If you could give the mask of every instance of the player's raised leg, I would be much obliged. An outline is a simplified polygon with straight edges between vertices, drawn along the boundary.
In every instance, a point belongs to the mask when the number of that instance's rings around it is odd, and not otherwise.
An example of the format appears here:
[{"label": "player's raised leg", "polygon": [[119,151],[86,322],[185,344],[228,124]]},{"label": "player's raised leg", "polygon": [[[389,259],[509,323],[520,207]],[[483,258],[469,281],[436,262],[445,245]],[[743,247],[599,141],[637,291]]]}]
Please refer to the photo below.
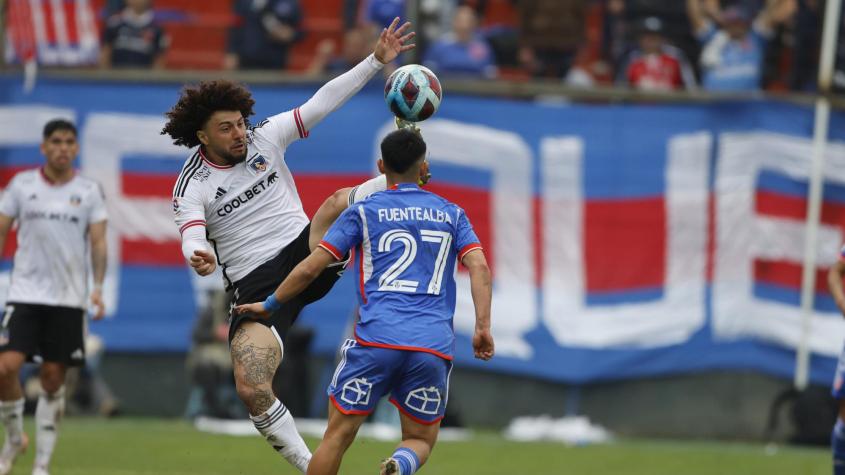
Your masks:
[{"label": "player's raised leg", "polygon": [[237,392],[240,398],[249,410],[251,420],[270,445],[290,463],[305,474],[311,457],[310,451],[297,431],[293,418],[289,411],[274,394],[272,388],[273,377],[283,357],[283,351],[281,342],[268,327],[253,321],[243,321],[235,331],[230,346]]},{"label": "player's raised leg", "polygon": [[314,454],[308,469],[308,475],[332,475],[337,474],[344,454],[354,440],[359,429],[368,416],[351,414],[347,415],[340,412],[333,404],[329,403],[328,408],[328,425],[321,442]]},{"label": "player's raised leg", "polygon": [[391,456],[382,462],[380,475],[409,475],[417,472],[427,460],[436,442],[439,431],[440,420],[433,424],[424,424],[417,422],[404,413],[400,413],[402,432],[402,441]]},{"label": "player's raised leg", "polygon": [[42,390],[37,403],[35,416],[36,428],[36,453],[33,474],[46,474],[56,443],[59,425],[65,409],[65,396],[64,385],[66,370],[66,365],[62,363],[45,361],[41,366],[39,374]]},{"label": "player's raised leg", "polygon": [[15,460],[26,448],[28,441],[27,437],[23,430],[23,417],[24,401],[22,389],[19,380],[19,372],[25,360],[25,354],[15,351],[5,351],[0,354],[0,418],[5,430],[5,441],[0,456],[0,475],[5,475],[10,472]]}]

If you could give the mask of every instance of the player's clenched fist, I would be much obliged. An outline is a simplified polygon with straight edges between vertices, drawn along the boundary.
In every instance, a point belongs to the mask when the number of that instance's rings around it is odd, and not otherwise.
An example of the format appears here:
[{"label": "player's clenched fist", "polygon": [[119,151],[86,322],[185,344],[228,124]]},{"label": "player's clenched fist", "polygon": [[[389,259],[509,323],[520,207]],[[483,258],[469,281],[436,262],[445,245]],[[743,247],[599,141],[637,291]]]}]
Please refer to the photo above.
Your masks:
[{"label": "player's clenched fist", "polygon": [[492,358],[494,354],[494,343],[492,335],[489,330],[476,330],[472,342],[475,358],[481,359],[486,361]]},{"label": "player's clenched fist", "polygon": [[203,250],[195,250],[193,255],[190,258],[190,264],[197,274],[201,276],[207,276],[214,272],[216,268],[216,260],[214,256],[211,252]]}]

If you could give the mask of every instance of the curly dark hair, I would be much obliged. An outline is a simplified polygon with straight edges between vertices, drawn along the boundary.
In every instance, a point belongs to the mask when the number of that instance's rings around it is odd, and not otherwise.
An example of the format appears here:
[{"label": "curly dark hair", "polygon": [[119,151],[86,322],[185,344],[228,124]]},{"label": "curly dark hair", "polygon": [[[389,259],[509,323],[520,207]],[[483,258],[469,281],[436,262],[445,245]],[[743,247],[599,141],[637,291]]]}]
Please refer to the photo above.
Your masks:
[{"label": "curly dark hair", "polygon": [[168,135],[172,138],[175,145],[194,147],[200,144],[196,132],[204,127],[209,118],[217,111],[240,111],[249,126],[248,118],[254,114],[253,107],[255,103],[250,92],[244,85],[226,80],[202,81],[198,85],[185,87],[177,103],[165,115],[169,120],[161,131],[161,135]]}]

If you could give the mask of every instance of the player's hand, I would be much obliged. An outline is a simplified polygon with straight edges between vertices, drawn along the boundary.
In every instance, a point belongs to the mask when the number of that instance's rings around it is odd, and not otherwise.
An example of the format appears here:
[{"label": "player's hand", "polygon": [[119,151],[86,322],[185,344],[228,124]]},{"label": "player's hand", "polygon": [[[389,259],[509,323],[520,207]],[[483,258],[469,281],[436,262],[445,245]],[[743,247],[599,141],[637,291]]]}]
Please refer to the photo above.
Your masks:
[{"label": "player's hand", "polygon": [[239,305],[235,307],[235,312],[238,314],[250,313],[266,319],[270,316],[270,311],[265,310],[263,301],[254,303]]},{"label": "player's hand", "polygon": [[103,318],[105,314],[105,306],[102,297],[102,290],[99,288],[95,288],[91,293],[90,298],[91,304],[94,310],[92,314],[92,320],[99,320]]},{"label": "player's hand", "polygon": [[486,361],[492,358],[494,354],[494,343],[492,335],[489,330],[476,330],[473,336],[472,342],[475,358],[481,359]]},{"label": "player's hand", "polygon": [[383,29],[379,36],[378,41],[374,49],[375,58],[383,64],[390,63],[395,59],[403,52],[408,51],[414,48],[415,44],[404,44],[415,36],[415,32],[404,34],[411,26],[410,22],[404,23],[401,27],[397,28],[400,19],[397,16],[392,22],[389,27]]},{"label": "player's hand", "polygon": [[190,257],[190,265],[199,276],[207,276],[214,272],[216,268],[216,260],[214,256],[211,252],[204,250],[195,250],[194,255]]}]

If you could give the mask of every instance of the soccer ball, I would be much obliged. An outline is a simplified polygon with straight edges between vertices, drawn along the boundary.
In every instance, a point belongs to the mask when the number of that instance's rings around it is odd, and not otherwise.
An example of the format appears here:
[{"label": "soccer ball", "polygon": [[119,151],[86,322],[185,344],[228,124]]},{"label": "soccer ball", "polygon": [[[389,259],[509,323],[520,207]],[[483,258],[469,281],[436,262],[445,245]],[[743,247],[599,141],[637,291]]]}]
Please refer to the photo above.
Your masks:
[{"label": "soccer ball", "polygon": [[440,83],[435,74],[426,67],[416,64],[410,64],[398,68],[387,80],[385,87],[385,101],[394,115],[403,120],[411,122],[422,121],[430,117],[438,110],[442,97],[442,91]]}]

